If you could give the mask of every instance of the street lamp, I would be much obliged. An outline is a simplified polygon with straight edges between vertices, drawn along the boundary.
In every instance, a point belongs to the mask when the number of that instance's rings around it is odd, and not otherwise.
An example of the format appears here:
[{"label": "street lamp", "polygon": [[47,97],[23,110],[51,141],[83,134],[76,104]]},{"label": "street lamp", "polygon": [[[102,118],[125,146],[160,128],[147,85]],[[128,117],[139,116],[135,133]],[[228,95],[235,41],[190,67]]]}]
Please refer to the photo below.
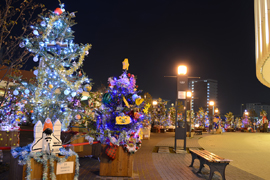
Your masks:
[{"label": "street lamp", "polygon": [[157,101],[155,100],[152,102],[154,107],[155,106],[157,105]]},{"label": "street lamp", "polygon": [[[211,129],[213,130],[213,122],[214,110],[214,106],[215,102],[214,101],[210,101],[209,103],[210,107],[209,113],[210,117],[210,121],[209,130],[210,133]],[[211,128],[210,126],[211,124]]]},{"label": "street lamp", "polygon": [[175,126],[175,153],[176,151],[177,143],[177,139],[183,139],[184,141],[184,149],[186,152],[186,134],[187,128],[186,111],[187,108],[185,108],[185,111],[185,116],[184,114],[185,125],[184,127],[178,126],[177,107],[178,101],[182,101],[184,106],[184,107],[186,107],[186,102],[188,86],[188,85],[187,66],[181,65],[179,66],[178,66],[177,85],[177,98],[175,104],[176,113]]},{"label": "street lamp", "polygon": [[179,65],[181,66],[178,66],[178,75],[186,75],[187,73],[187,67],[183,65]]},{"label": "street lamp", "polygon": [[191,105],[191,101],[192,93],[191,91],[187,91],[187,106],[186,110],[189,111],[189,137],[191,137],[191,107],[190,109]]}]

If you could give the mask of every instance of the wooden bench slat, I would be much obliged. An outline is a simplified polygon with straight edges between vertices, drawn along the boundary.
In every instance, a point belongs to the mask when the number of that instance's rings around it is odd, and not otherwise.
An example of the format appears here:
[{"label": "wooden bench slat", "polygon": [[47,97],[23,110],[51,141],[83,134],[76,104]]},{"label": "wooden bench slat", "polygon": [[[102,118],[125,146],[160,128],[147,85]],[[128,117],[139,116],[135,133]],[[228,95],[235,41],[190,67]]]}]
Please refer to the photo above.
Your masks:
[{"label": "wooden bench slat", "polygon": [[201,156],[210,160],[211,159],[213,161],[218,161],[216,160],[221,161],[223,161],[221,160],[225,159],[218,156],[214,155],[216,154],[211,154],[201,151],[197,151],[196,153]]},{"label": "wooden bench slat", "polygon": [[190,149],[190,151],[196,154],[209,161],[210,162],[224,163],[228,163],[229,162],[233,160],[226,159],[219,156],[215,154],[205,150],[196,150]]}]

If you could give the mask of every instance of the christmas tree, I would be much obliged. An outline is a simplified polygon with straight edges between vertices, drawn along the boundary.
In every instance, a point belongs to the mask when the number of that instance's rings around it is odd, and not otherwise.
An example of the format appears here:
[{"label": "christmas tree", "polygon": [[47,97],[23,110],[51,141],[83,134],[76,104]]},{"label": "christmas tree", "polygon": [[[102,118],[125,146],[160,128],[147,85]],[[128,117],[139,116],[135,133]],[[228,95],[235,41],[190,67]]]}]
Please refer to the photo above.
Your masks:
[{"label": "christmas tree", "polygon": [[101,143],[106,144],[110,144],[113,146],[124,146],[128,152],[134,153],[139,149],[141,142],[138,135],[144,119],[144,110],[146,113],[146,108],[143,108],[144,103],[144,99],[139,96],[137,89],[135,76],[127,72],[129,66],[128,59],[123,60],[123,68],[124,72],[119,78],[111,77],[108,79],[109,83],[109,87],[107,91],[102,98],[102,106],[100,107],[99,116],[97,116],[97,130],[99,135],[98,139]]},{"label": "christmas tree", "polygon": [[19,129],[18,123],[22,121],[22,122],[27,120],[27,117],[29,113],[25,111],[25,106],[24,101],[21,101],[16,97],[8,91],[7,95],[6,95],[4,103],[1,105],[0,112],[0,130],[7,131],[12,130]]},{"label": "christmas tree", "polygon": [[30,26],[33,30],[31,34],[24,38],[24,40],[20,45],[20,47],[26,47],[30,52],[34,54],[33,61],[39,63],[38,67],[32,72],[37,76],[35,82],[33,83],[22,82],[20,87],[17,88],[13,91],[14,95],[22,96],[25,101],[32,106],[33,110],[31,118],[34,124],[39,120],[43,122],[49,117],[53,122],[59,119],[62,124],[62,130],[66,130],[71,121],[79,121],[84,114],[84,110],[80,105],[80,100],[82,92],[91,90],[90,80],[86,77],[81,68],[85,57],[89,52],[87,51],[91,48],[91,44],[81,45],[75,44],[73,33],[71,27],[76,24],[74,20],[75,14],[74,12],[70,13],[65,11],[64,4],[60,4],[60,8],[56,8],[54,12],[50,11],[49,13],[39,15],[40,20],[37,24]]}]

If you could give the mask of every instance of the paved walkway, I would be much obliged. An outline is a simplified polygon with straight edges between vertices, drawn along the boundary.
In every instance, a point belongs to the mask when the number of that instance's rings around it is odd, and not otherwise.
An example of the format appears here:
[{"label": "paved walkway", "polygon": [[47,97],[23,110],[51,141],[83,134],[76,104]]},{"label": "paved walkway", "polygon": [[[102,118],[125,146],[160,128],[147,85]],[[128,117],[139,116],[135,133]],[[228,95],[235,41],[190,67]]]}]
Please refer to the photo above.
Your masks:
[{"label": "paved walkway", "polygon": [[[208,179],[209,173],[209,169],[206,165],[201,174],[194,173],[199,169],[199,161],[195,159],[194,167],[188,167],[191,162],[191,155],[183,151],[179,154],[171,153],[159,153],[153,152],[156,146],[161,147],[174,147],[174,133],[168,132],[166,133],[151,133],[151,140],[143,140],[142,147],[138,152],[134,154],[134,165],[133,176],[132,178],[122,177],[99,177],[99,160],[97,159],[87,157],[83,158],[80,158],[80,180],[96,179],[107,180],[113,180],[117,179],[122,180],[126,179],[147,180],[151,179],[178,180],[193,180]],[[232,133],[234,132],[215,135],[204,133],[201,135],[196,135],[192,138],[187,138],[187,148],[199,148],[201,147],[225,158],[234,160],[226,167],[226,180],[251,180],[270,179],[270,173],[267,169],[270,158],[266,157],[269,153],[269,143],[262,143],[270,141],[270,134],[264,133]],[[0,179],[8,179],[8,172],[0,174]],[[178,148],[183,148],[183,140],[177,140]],[[216,180],[221,179],[221,177],[217,172],[212,179]],[[6,151],[4,156],[8,155],[9,151]],[[254,164],[255,167],[250,166]]]}]

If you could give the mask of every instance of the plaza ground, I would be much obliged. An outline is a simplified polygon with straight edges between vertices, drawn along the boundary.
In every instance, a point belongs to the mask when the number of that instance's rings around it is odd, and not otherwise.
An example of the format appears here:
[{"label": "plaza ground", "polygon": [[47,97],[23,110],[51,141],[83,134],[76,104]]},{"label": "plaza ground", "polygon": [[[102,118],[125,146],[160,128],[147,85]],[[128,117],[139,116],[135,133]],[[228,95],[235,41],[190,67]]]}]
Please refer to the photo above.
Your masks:
[{"label": "plaza ground", "polygon": [[[194,167],[188,167],[191,162],[191,155],[182,150],[177,154],[168,152],[162,153],[158,153],[154,151],[161,147],[165,148],[174,147],[174,132],[168,132],[166,133],[151,133],[151,140],[143,140],[142,147],[138,152],[134,154],[134,162],[133,177],[99,177],[99,160],[97,159],[86,157],[80,159],[80,174],[79,179],[85,180],[90,179],[100,179],[104,180],[115,179],[141,179],[150,180],[148,179],[185,180],[208,179],[209,173],[209,169],[207,166],[203,169],[202,174],[195,174],[199,167],[199,161],[195,159]],[[233,132],[227,132],[222,134],[213,134],[203,133],[203,135],[196,135],[192,138],[187,138],[187,148],[202,148],[227,159],[234,160],[226,167],[226,180],[253,180],[270,179],[270,173],[268,165],[270,161],[269,151],[270,149],[270,133],[255,133]],[[183,149],[183,140],[177,140],[178,149]],[[0,179],[8,179],[8,172],[0,174]],[[218,180],[222,177],[216,172],[213,179]],[[8,151],[4,153],[8,156]],[[30,137],[24,139],[30,140]]]}]

